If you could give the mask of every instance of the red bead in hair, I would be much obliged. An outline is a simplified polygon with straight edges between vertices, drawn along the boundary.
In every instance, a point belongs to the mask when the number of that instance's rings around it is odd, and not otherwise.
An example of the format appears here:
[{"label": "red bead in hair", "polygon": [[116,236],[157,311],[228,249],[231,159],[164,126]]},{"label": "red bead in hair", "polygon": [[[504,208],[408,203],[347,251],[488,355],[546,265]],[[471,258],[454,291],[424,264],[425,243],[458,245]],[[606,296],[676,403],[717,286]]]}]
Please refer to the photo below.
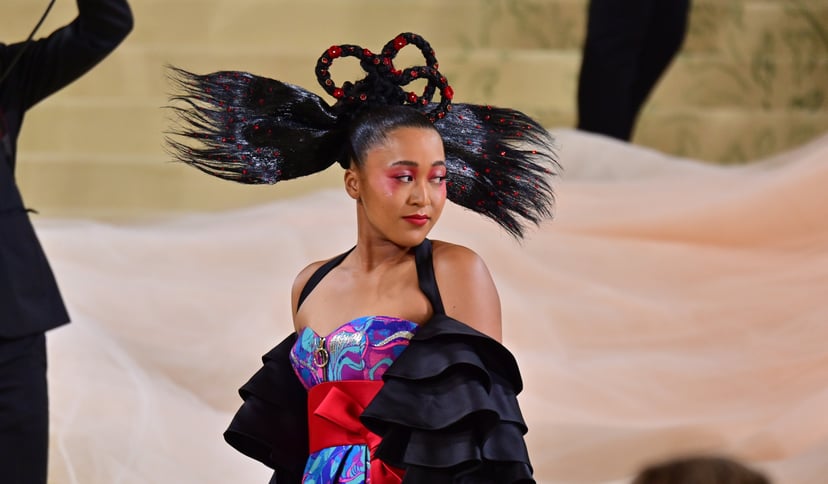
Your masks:
[{"label": "red bead in hair", "polygon": [[340,57],[342,53],[342,50],[340,46],[335,45],[330,47],[327,51],[328,55],[333,59]]},{"label": "red bead in hair", "polygon": [[398,50],[399,50],[406,46],[408,43],[407,39],[402,35],[398,35],[394,40],[394,48]]}]

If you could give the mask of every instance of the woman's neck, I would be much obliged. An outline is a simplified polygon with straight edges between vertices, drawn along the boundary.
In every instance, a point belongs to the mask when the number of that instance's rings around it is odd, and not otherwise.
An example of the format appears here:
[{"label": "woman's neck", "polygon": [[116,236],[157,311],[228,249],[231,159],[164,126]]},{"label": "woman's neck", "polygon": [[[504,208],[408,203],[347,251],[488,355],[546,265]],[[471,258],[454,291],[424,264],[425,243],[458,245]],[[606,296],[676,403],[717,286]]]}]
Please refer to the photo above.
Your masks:
[{"label": "woman's neck", "polygon": [[411,247],[402,247],[388,240],[375,237],[363,236],[359,236],[357,242],[356,247],[352,254],[354,263],[359,270],[367,272],[372,272],[378,269],[386,268],[395,266],[403,262],[409,258],[411,253]]}]

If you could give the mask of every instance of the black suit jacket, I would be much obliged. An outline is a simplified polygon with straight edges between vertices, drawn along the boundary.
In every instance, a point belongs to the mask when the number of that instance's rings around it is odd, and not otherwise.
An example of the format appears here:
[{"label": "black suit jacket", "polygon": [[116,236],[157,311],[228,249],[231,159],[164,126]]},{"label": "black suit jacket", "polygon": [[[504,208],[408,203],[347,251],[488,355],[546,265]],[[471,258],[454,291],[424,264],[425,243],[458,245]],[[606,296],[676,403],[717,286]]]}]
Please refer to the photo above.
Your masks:
[{"label": "black suit jacket", "polygon": [[132,14],[126,0],[77,0],[79,15],[73,22],[49,35],[26,46],[22,43],[8,45],[0,44],[0,72],[5,72],[22,48],[24,53],[0,86],[0,338],[14,338],[38,333],[66,323],[69,319],[52,272],[31,224],[14,177],[16,158],[17,140],[26,111],[41,100],[75,80],[99,62],[119,44],[133,28]]}]

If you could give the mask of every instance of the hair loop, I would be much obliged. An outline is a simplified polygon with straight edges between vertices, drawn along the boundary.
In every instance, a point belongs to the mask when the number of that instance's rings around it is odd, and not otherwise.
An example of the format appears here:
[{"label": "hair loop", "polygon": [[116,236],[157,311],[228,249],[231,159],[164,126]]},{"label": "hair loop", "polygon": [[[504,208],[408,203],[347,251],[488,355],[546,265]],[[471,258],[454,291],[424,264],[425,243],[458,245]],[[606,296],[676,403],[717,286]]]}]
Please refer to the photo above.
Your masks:
[{"label": "hair loop", "polygon": [[[421,110],[430,105],[435,93],[439,90],[441,98],[440,103],[425,114],[433,121],[443,118],[450,109],[453,92],[446,78],[438,70],[438,63],[430,44],[419,35],[411,33],[402,33],[387,43],[379,55],[373,53],[368,49],[353,44],[334,45],[325,50],[319,58],[315,70],[319,84],[326,92],[337,100],[334,108],[351,115],[378,105],[406,104]],[[348,81],[339,86],[331,79],[330,68],[337,58],[356,57],[366,74],[365,78],[352,83]],[[414,66],[400,70],[396,68],[393,61],[397,54],[408,45],[416,46],[422,53],[426,64],[422,66]],[[420,79],[426,79],[427,83],[422,93],[405,92],[403,87]]]}]

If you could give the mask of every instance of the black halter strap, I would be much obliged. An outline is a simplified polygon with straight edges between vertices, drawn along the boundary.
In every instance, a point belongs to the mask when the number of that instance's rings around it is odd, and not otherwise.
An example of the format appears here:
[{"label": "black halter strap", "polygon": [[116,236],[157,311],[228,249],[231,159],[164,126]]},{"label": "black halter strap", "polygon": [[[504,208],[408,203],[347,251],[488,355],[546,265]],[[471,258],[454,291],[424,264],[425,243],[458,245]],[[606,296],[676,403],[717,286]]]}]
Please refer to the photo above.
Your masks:
[{"label": "black halter strap", "polygon": [[301,291],[297,306],[297,311],[303,302],[316,286],[328,273],[342,262],[348,254],[349,254],[353,251],[355,247],[351,247],[348,251],[333,258],[318,268],[311,276]]},{"label": "black halter strap", "polygon": [[425,239],[422,243],[415,248],[415,261],[418,278],[418,284],[421,290],[426,296],[432,306],[433,313],[443,315],[445,312],[443,304],[437,284],[433,266],[432,245],[430,239]]},{"label": "black halter strap", "polygon": [[[419,287],[430,302],[434,314],[445,314],[443,303],[440,296],[433,267],[432,246],[430,239],[424,239],[424,241],[414,249],[417,274]],[[318,268],[311,276],[301,292],[298,300],[297,309],[317,285],[329,272],[340,264],[355,248],[352,248],[346,252],[335,257]]]}]

